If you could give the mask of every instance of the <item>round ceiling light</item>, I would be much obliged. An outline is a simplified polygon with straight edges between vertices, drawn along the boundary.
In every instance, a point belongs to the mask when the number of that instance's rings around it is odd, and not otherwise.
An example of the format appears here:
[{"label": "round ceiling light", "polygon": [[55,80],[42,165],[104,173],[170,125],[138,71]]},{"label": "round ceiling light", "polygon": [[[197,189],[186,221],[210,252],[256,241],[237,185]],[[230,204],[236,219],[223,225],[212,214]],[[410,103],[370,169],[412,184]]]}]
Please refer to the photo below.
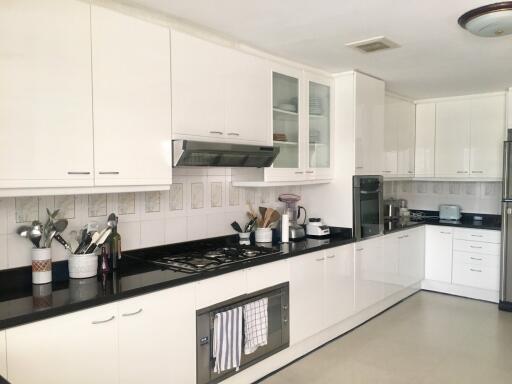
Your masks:
[{"label": "round ceiling light", "polygon": [[487,5],[471,10],[462,15],[458,20],[459,25],[477,36],[486,37],[497,37],[512,34],[512,1],[506,1]]}]

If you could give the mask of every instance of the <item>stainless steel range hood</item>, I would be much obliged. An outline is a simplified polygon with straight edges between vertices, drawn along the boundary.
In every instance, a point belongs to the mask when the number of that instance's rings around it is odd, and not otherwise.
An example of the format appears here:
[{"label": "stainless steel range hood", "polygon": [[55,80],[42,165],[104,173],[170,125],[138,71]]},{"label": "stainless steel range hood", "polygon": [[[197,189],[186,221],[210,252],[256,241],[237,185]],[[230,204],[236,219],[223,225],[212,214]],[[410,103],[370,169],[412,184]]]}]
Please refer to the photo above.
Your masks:
[{"label": "stainless steel range hood", "polygon": [[173,167],[184,166],[207,166],[230,167],[270,167],[279,153],[279,147],[236,144],[207,142],[203,142],[186,140],[173,140]]}]

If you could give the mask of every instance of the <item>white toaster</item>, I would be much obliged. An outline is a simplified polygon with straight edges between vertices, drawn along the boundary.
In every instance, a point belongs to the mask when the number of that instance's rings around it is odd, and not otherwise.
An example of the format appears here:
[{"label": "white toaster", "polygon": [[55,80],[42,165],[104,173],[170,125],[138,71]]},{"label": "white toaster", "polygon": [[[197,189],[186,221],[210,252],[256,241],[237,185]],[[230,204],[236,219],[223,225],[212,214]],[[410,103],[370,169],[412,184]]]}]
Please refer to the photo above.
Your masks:
[{"label": "white toaster", "polygon": [[454,220],[456,221],[460,220],[461,216],[461,210],[459,206],[455,205],[440,205],[439,208],[439,219],[442,220]]}]

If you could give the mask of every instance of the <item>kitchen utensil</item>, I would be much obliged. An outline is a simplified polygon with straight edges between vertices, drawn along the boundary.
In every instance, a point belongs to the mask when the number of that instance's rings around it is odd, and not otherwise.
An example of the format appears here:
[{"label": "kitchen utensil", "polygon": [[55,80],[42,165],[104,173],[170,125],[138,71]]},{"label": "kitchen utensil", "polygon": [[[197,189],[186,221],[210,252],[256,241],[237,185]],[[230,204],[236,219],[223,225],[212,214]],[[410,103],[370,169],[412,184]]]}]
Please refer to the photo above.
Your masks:
[{"label": "kitchen utensil", "polygon": [[258,219],[258,225],[259,227],[263,227],[263,223],[265,216],[267,208],[263,207],[260,206],[259,209],[260,219]]},{"label": "kitchen utensil", "polygon": [[108,226],[107,225],[100,233],[96,232],[92,239],[91,244],[89,245],[84,253],[90,253],[94,252],[97,248],[102,246],[110,235],[113,229]]},{"label": "kitchen utensil", "polygon": [[231,223],[231,227],[236,231],[239,233],[240,233],[244,232],[238,222],[235,221]]},{"label": "kitchen utensil", "polygon": [[18,227],[16,232],[17,232],[18,235],[24,238],[29,238],[29,232],[30,232],[32,228],[29,226],[23,225],[19,227]]},{"label": "kitchen utensil", "polygon": [[85,237],[80,243],[76,249],[75,252],[75,254],[82,254],[83,252],[88,246],[92,241],[92,238],[95,232],[94,233],[88,232],[86,234],[85,232]]},{"label": "kitchen utensil", "polygon": [[38,221],[33,221],[31,230],[29,232],[29,238],[35,247],[36,248],[40,248],[40,243],[42,236],[43,227],[41,223]]},{"label": "kitchen utensil", "polygon": [[275,210],[271,208],[270,208],[266,210],[268,211],[266,212],[270,211],[270,214],[267,214],[267,218],[268,217],[266,222],[264,225],[264,227],[268,227],[279,220],[281,216],[278,211]]},{"label": "kitchen utensil", "polygon": [[83,249],[82,249],[80,253],[84,254],[88,253],[92,253],[96,248],[96,244],[99,239],[104,232],[108,227],[101,232],[95,232],[92,234],[90,243]]},{"label": "kitchen utensil", "polygon": [[51,243],[53,239],[57,233],[58,232],[54,229],[53,228],[45,237],[45,248],[49,248],[51,247]]},{"label": "kitchen utensil", "polygon": [[254,216],[246,225],[244,229],[244,232],[251,232],[254,227],[255,224],[257,219]]},{"label": "kitchen utensil", "polygon": [[72,252],[78,248],[79,244],[78,240],[79,236],[78,232],[74,230],[69,233],[70,240],[68,242],[72,250]]},{"label": "kitchen utensil", "polygon": [[54,239],[58,241],[60,244],[64,246],[64,248],[70,252],[72,252],[72,249],[68,242],[67,243],[65,239],[61,238],[63,237],[58,233],[57,232],[54,236]]},{"label": "kitchen utensil", "polygon": [[60,233],[64,232],[68,225],[68,220],[66,219],[58,219],[60,220],[56,220],[53,224],[53,226],[58,233]]}]

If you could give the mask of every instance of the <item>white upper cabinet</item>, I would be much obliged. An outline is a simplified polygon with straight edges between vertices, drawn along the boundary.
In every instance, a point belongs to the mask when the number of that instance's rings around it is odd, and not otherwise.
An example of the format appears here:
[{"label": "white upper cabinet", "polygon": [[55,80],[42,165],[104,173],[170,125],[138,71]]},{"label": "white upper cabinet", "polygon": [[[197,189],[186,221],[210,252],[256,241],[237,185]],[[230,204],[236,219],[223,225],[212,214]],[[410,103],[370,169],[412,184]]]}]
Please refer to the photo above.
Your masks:
[{"label": "white upper cabinet", "polygon": [[434,103],[416,104],[416,118],[415,141],[415,177],[435,177],[435,148],[436,126],[436,104]]},{"label": "white upper cabinet", "polygon": [[173,137],[199,140],[240,142],[270,144],[270,112],[268,108],[270,100],[270,67],[266,60],[219,45],[173,30],[171,36],[172,55],[171,59],[173,106]]},{"label": "white upper cabinet", "polygon": [[504,95],[493,95],[495,96],[481,97],[471,100],[471,131],[470,173],[472,177],[489,177],[498,178],[502,176],[502,164],[503,142],[505,139],[505,120],[506,116]]},{"label": "white upper cabinet", "polygon": [[436,177],[469,177],[470,172],[470,137],[471,101],[465,99],[437,103],[436,110],[436,131],[435,154],[435,173]]},{"label": "white upper cabinet", "polygon": [[91,72],[90,39],[90,6],[85,2],[70,0],[18,0],[0,2],[0,79],[2,100],[0,107],[0,187],[9,188],[79,186],[93,186],[93,178]]},{"label": "white upper cabinet", "polygon": [[355,166],[355,174],[382,174],[382,161],[384,154],[384,131],[385,97],[385,83],[381,80],[376,79],[359,73],[355,73]]},{"label": "white upper cabinet", "polygon": [[512,129],[512,88],[509,88],[508,92],[506,96],[507,100],[507,109],[506,113],[507,117],[507,127],[508,129]]},{"label": "white upper cabinet", "polygon": [[92,6],[91,20],[92,30],[92,60],[94,115],[94,137],[95,181],[96,185],[133,185],[168,184],[171,180],[171,139],[170,54],[169,33],[168,29],[97,6]]},{"label": "white upper cabinet", "polygon": [[384,150],[381,173],[385,176],[397,175],[398,167],[398,130],[399,128],[397,122],[399,110],[398,112],[398,103],[399,99],[388,95],[385,96],[385,113],[384,136]]}]

